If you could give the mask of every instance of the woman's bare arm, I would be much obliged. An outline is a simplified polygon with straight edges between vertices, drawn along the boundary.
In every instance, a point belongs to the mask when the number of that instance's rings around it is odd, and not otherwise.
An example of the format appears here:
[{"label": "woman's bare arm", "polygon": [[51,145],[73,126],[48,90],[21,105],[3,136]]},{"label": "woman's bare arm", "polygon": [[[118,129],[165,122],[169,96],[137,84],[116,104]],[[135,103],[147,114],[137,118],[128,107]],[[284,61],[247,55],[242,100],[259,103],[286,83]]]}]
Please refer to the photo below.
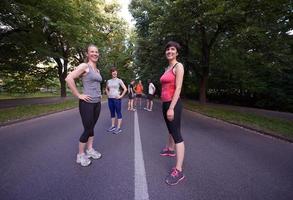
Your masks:
[{"label": "woman's bare arm", "polygon": [[167,112],[167,117],[170,121],[173,120],[174,116],[174,108],[180,96],[181,91],[182,87],[183,80],[184,74],[184,68],[182,64],[180,63],[178,63],[174,70],[175,70],[176,80],[176,87],[171,103]]},{"label": "woman's bare arm", "polygon": [[80,94],[77,88],[75,83],[75,79],[79,78],[83,73],[85,73],[88,66],[84,63],[83,63],[79,65],[75,70],[68,74],[65,80],[66,81],[68,86],[71,90],[74,96],[75,96],[80,99],[87,101],[91,100],[90,96],[82,94]]}]

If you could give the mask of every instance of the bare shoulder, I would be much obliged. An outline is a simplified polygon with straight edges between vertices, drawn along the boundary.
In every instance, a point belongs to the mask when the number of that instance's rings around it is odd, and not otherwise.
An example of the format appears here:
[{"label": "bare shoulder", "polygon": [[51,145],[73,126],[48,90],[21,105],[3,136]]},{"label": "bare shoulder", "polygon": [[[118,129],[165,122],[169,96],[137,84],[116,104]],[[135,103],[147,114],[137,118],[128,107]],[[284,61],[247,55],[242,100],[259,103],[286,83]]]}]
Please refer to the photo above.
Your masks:
[{"label": "bare shoulder", "polygon": [[173,72],[175,74],[178,72],[184,72],[184,67],[182,63],[178,62],[178,64],[174,67]]},{"label": "bare shoulder", "polygon": [[73,71],[68,74],[68,76],[73,78],[74,79],[78,78],[83,74],[87,72],[88,71],[86,71],[88,67],[86,63],[81,63],[83,64],[78,65]]},{"label": "bare shoulder", "polygon": [[178,62],[178,63],[175,68],[178,68],[181,69],[179,68],[184,69],[184,67],[182,63]]},{"label": "bare shoulder", "polygon": [[81,63],[81,64],[77,66],[76,70],[80,70],[85,71],[88,67],[89,66],[85,63]]}]

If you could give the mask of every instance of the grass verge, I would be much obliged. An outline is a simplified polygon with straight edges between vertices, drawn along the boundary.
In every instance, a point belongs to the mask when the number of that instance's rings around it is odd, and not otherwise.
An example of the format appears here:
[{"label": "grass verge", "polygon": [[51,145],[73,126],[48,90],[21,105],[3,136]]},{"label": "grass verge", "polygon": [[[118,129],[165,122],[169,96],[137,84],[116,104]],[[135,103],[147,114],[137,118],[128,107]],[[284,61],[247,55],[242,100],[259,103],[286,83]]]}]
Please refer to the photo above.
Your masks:
[{"label": "grass verge", "polygon": [[60,94],[45,92],[36,92],[38,93],[33,93],[29,94],[31,93],[26,94],[20,93],[0,93],[0,99],[14,99],[25,98],[29,98],[46,97],[59,97],[60,95]]},{"label": "grass verge", "polygon": [[[30,119],[30,118],[44,115],[73,108],[78,107],[78,101],[77,97],[72,99],[68,99],[58,103],[50,104],[32,105],[16,106],[18,107],[6,108],[0,109],[0,125],[8,124],[8,123],[26,119]],[[102,101],[105,101],[107,99],[106,95],[102,96]],[[30,98],[32,97],[27,97]]]},{"label": "grass verge", "polygon": [[242,126],[256,130],[265,133],[272,135],[278,136],[288,140],[293,141],[293,122],[288,120],[272,118],[258,115],[257,114],[238,112],[234,110],[230,110],[227,108],[222,108],[218,106],[206,105],[200,105],[199,103],[188,100],[184,100],[184,108],[212,117]]},{"label": "grass verge", "polygon": [[59,103],[42,105],[31,105],[19,106],[11,108],[5,108],[0,110],[0,125],[3,124],[13,121],[29,118],[55,112],[64,110],[76,107],[78,106],[78,102],[77,99],[70,99]]}]

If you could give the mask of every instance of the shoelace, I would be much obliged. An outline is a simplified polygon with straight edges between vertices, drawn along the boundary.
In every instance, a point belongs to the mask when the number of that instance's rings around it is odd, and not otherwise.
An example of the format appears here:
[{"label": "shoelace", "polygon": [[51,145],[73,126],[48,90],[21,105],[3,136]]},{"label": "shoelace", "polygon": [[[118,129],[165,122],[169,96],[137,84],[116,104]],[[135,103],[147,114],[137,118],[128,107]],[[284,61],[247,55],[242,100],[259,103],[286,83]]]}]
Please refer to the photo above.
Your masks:
[{"label": "shoelace", "polygon": [[174,177],[178,176],[178,170],[177,169],[173,169],[172,173],[171,174],[172,177]]},{"label": "shoelace", "polygon": [[92,150],[89,151],[89,154],[96,154],[96,151],[92,149]]}]

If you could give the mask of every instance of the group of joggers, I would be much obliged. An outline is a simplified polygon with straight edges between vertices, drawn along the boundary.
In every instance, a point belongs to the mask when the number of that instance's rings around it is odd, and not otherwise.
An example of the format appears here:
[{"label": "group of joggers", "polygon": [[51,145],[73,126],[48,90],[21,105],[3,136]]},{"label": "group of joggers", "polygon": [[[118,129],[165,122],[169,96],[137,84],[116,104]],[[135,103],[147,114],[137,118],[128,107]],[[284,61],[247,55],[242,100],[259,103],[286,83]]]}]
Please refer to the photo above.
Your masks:
[{"label": "group of joggers", "polygon": [[[97,159],[101,158],[102,154],[93,148],[94,130],[95,125],[99,117],[101,109],[101,87],[102,77],[97,66],[97,62],[99,58],[99,52],[96,45],[90,44],[86,50],[87,60],[78,66],[75,70],[68,74],[66,81],[73,94],[79,99],[79,110],[84,129],[79,141],[79,150],[77,155],[76,162],[82,166],[88,166],[92,163],[90,159]],[[181,47],[177,42],[171,41],[165,45],[165,55],[169,64],[160,78],[161,88],[162,113],[169,133],[166,146],[160,152],[161,156],[176,157],[176,164],[168,173],[165,182],[170,185],[175,185],[186,177],[183,173],[183,163],[185,151],[184,141],[181,135],[181,118],[182,106],[180,96],[184,73],[184,67],[177,59],[178,53]],[[107,81],[106,88],[106,93],[108,97],[108,105],[111,117],[111,126],[107,131],[117,134],[122,132],[121,126],[122,122],[121,103],[122,98],[128,91],[128,111],[136,111],[135,106],[141,108],[143,91],[143,87],[140,80],[136,85],[134,80],[126,87],[122,80],[117,77],[117,68],[111,68],[111,79]],[[148,86],[147,103],[144,109],[148,111],[152,111],[154,94],[156,89],[151,80],[148,80]],[[81,77],[83,85],[83,90],[81,94],[76,87],[75,80]]]},{"label": "group of joggers", "polygon": [[[136,107],[139,106],[139,108],[141,108],[143,91],[144,89],[140,79],[136,85],[134,80],[132,80],[128,86],[128,96],[129,100],[128,101],[128,110],[131,111],[136,111]],[[152,82],[151,79],[148,79],[148,92],[146,96],[147,101],[146,102],[146,107],[144,107],[144,110],[151,111],[152,111],[153,105],[154,93],[155,95],[156,88]],[[138,104],[137,102],[139,101],[139,105],[136,104]]]}]

